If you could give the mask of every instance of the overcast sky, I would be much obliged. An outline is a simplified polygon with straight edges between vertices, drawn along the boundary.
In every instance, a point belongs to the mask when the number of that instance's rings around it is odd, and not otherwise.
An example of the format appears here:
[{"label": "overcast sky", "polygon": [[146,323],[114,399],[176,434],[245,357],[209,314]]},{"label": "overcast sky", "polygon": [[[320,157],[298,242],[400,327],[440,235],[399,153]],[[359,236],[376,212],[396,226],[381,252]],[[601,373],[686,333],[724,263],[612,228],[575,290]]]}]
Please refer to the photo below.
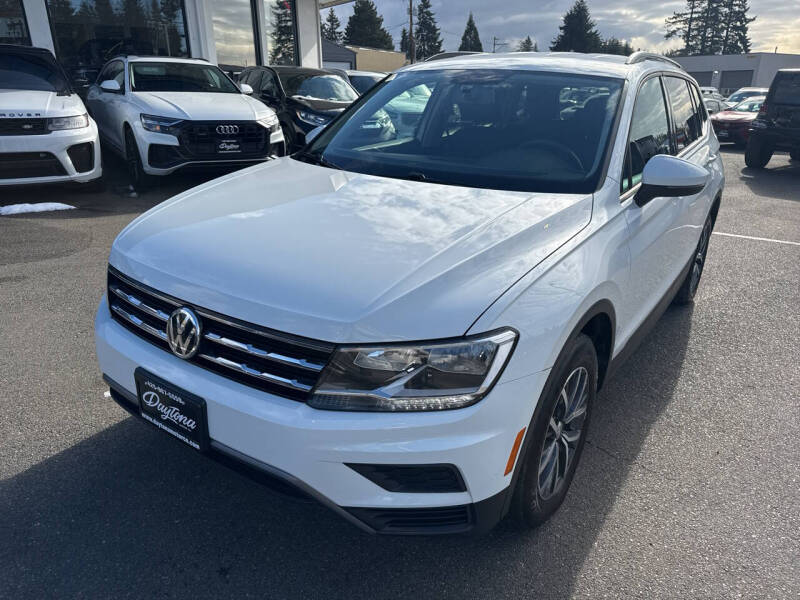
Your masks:
[{"label": "overcast sky", "polygon": [[[546,50],[556,35],[563,14],[575,0],[504,0],[500,2],[488,2],[484,0],[432,0],[433,9],[440,27],[446,50],[457,50],[465,26],[468,13],[473,12],[485,51],[491,51],[493,35],[509,45],[498,50],[512,49],[518,41],[528,35],[538,42],[540,50]],[[635,48],[663,51],[680,44],[673,41],[667,42],[663,39],[665,18],[684,6],[684,1],[623,0],[587,0],[592,16],[602,37],[614,36],[630,41]],[[773,52],[777,45],[779,53],[800,53],[800,0],[750,0],[752,16],[759,17],[750,27],[752,50]],[[398,48],[402,27],[407,24],[408,0],[374,0],[386,28],[392,35]],[[335,8],[344,28],[352,12],[352,5],[343,5]]]}]

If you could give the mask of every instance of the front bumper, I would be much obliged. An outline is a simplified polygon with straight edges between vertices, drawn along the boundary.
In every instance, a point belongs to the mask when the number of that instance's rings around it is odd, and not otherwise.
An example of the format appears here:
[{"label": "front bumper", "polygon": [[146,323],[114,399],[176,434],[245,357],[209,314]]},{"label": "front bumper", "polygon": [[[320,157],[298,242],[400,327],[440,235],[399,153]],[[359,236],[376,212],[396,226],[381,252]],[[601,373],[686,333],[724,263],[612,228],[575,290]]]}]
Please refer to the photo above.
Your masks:
[{"label": "front bumper", "polygon": [[[105,298],[98,308],[95,324],[97,353],[100,367],[118,402],[124,401],[134,414],[138,412],[134,371],[138,366],[206,400],[212,457],[274,476],[303,491],[370,532],[402,534],[421,534],[487,531],[504,516],[513,473],[504,472],[517,432],[528,425],[548,372],[541,372],[513,381],[499,382],[485,399],[473,406],[458,410],[422,413],[355,413],[317,410],[299,402],[250,388],[180,359],[128,331],[111,318]],[[465,492],[417,493],[390,492],[346,465],[352,464],[413,465],[451,464],[457,468],[465,484]]]},{"label": "front bumper", "polygon": [[[81,129],[56,131],[40,135],[0,136],[0,163],[4,162],[4,154],[9,163],[24,155],[53,155],[51,161],[42,161],[44,175],[37,176],[35,166],[30,169],[30,176],[16,177],[11,167],[6,174],[0,168],[0,186],[71,182],[86,183],[97,179],[102,176],[101,155],[97,126],[90,118],[89,126]],[[87,168],[73,162],[69,149],[83,144],[91,144],[91,162]],[[52,174],[51,164],[57,166],[58,174]]]},{"label": "front bumper", "polygon": [[134,126],[134,130],[140,154],[141,162],[146,173],[152,175],[161,176],[168,175],[185,168],[206,168],[240,166],[247,166],[266,161],[273,157],[285,154],[284,136],[280,127],[270,133],[268,146],[265,152],[261,155],[256,156],[250,155],[243,156],[235,154],[226,155],[222,154],[214,158],[192,156],[187,153],[176,136],[169,134],[157,133],[146,130],[138,121]]}]

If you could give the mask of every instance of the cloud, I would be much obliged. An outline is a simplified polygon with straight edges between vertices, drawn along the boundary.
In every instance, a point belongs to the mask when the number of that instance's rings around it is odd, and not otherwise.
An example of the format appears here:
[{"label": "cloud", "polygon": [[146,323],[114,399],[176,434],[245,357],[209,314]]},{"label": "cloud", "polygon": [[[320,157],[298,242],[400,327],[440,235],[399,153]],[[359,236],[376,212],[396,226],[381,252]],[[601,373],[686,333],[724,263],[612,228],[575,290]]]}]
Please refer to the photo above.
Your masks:
[{"label": "cloud", "polygon": [[[488,3],[483,0],[433,0],[432,4],[447,50],[457,50],[468,14],[472,10],[485,50],[491,50],[493,37],[507,43],[503,50],[512,49],[517,41],[529,35],[538,43],[540,49],[545,50],[557,35],[562,16],[575,0],[548,0],[533,2],[529,0],[506,0],[501,3]],[[664,40],[664,19],[677,10],[681,10],[685,3],[681,0],[671,0],[661,3],[650,0],[587,0],[592,15],[602,36],[629,40],[635,48],[663,51],[676,46],[676,42]],[[751,16],[758,16],[750,28],[753,51],[773,51],[776,45],[779,52],[800,53],[800,11],[796,0],[751,0]],[[384,18],[384,25],[392,35],[398,46],[402,27],[407,25],[407,3],[399,0],[375,0],[379,12]],[[343,5],[336,9],[343,26],[352,12],[352,5]]]}]

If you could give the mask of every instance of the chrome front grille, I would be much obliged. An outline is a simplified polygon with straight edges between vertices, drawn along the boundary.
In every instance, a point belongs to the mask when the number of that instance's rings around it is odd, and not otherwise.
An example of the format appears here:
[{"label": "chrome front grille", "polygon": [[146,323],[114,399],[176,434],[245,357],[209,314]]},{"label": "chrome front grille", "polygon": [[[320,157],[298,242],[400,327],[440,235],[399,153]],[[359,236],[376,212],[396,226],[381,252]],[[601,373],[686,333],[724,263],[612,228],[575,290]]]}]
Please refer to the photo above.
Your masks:
[{"label": "chrome front grille", "polygon": [[178,307],[189,306],[196,312],[202,323],[203,335],[197,354],[189,362],[245,385],[294,400],[305,401],[333,351],[333,345],[278,332],[230,318],[161,293],[130,279],[109,266],[108,277],[108,301],[112,317],[129,330],[171,354],[167,341],[166,323],[171,313]]}]

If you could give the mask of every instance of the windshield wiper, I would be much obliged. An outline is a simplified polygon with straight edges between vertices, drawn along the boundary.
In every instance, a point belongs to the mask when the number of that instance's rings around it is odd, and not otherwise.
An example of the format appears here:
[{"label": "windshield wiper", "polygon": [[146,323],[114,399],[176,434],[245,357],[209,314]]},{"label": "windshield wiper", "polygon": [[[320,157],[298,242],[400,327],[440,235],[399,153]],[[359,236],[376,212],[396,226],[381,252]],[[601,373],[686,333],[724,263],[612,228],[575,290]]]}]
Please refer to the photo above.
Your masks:
[{"label": "windshield wiper", "polygon": [[343,170],[342,168],[323,157],[322,155],[303,150],[302,150],[292,155],[292,157],[307,163],[334,169],[339,170]]}]

